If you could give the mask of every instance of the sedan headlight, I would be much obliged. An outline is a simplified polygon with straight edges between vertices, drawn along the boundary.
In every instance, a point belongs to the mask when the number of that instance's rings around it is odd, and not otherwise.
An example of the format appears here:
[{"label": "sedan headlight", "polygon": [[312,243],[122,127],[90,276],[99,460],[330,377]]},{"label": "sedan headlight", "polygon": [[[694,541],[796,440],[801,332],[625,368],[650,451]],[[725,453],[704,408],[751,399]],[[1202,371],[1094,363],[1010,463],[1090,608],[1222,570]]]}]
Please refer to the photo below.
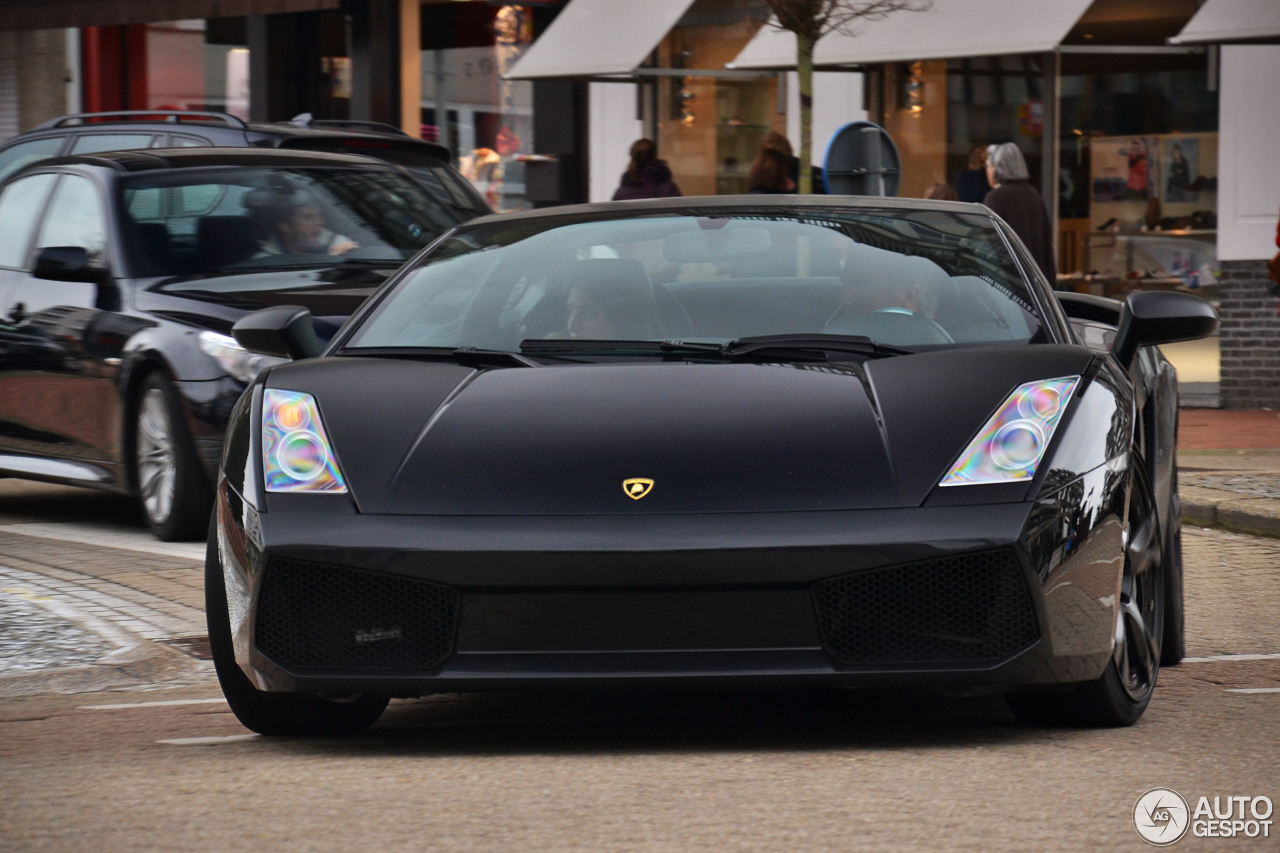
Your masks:
[{"label": "sedan headlight", "polygon": [[262,444],[265,486],[267,492],[305,492],[344,493],[348,490],[320,418],[316,401],[312,395],[300,392],[267,389],[264,393],[262,412]]},{"label": "sedan headlight", "polygon": [[1080,381],[1079,376],[1025,383],[1015,389],[967,447],[939,485],[950,486],[1028,481],[1033,478],[1058,423]]},{"label": "sedan headlight", "polygon": [[287,359],[253,353],[245,349],[232,337],[210,331],[201,331],[198,336],[199,345],[202,351],[214,359],[225,372],[244,383],[252,382],[261,370],[281,364],[288,363]]}]

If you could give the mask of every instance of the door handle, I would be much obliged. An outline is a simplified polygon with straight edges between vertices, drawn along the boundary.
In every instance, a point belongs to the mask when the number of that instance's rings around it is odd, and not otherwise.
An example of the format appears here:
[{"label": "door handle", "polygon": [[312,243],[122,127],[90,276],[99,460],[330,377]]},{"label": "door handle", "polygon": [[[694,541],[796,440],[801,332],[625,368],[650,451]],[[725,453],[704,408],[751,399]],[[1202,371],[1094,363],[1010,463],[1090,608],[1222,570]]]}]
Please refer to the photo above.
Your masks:
[{"label": "door handle", "polygon": [[26,310],[25,302],[17,302],[9,312],[8,317],[11,322],[16,325],[21,324],[29,316]]}]

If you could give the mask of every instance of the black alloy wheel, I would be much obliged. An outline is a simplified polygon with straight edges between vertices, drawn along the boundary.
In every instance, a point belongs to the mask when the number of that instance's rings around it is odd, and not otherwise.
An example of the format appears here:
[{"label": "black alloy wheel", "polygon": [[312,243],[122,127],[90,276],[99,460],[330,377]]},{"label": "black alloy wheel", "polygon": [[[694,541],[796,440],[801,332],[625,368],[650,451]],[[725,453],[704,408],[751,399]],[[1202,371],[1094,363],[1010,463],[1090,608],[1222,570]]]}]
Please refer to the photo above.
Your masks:
[{"label": "black alloy wheel", "polygon": [[1077,684],[1068,692],[1013,692],[1006,694],[1007,704],[1021,722],[1033,725],[1111,727],[1132,725],[1143,715],[1153,695],[1160,667],[1165,624],[1166,586],[1162,543],[1157,517],[1145,489],[1135,488],[1130,527],[1125,549],[1112,656],[1100,678],[1095,681]]},{"label": "black alloy wheel", "polygon": [[273,736],[306,735],[350,735],[365,730],[376,722],[389,702],[387,696],[365,695],[356,696],[347,701],[337,701],[314,695],[267,692],[256,688],[235,661],[223,569],[220,561],[216,520],[210,519],[206,551],[205,588],[207,626],[216,674],[231,711],[245,727],[259,734]]}]

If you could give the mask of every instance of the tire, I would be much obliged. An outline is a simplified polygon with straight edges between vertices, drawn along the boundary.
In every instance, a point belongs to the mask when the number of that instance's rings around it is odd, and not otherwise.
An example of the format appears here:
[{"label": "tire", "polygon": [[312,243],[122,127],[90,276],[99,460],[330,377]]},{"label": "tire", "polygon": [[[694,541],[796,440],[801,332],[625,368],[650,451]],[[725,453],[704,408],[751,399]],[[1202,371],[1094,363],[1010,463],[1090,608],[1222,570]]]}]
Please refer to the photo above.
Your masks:
[{"label": "tire", "polygon": [[1160,660],[1161,667],[1175,667],[1181,662],[1186,653],[1182,552],[1182,532],[1180,522],[1175,519],[1174,529],[1167,541],[1163,569],[1165,584],[1165,617]]},{"label": "tire", "polygon": [[388,704],[388,697],[364,695],[342,702],[328,700],[319,696],[259,691],[250,681],[235,661],[226,597],[224,577],[218,553],[216,523],[211,519],[208,530],[205,576],[206,617],[212,655],[218,680],[232,712],[245,727],[257,733],[270,736],[356,734],[374,724]]},{"label": "tire", "polygon": [[154,371],[145,378],[134,401],[133,412],[133,476],[145,520],[154,535],[162,541],[180,541],[197,540],[203,535],[212,504],[213,490],[197,457],[174,386],[161,371]]},{"label": "tire", "polygon": [[1021,722],[1033,725],[1084,727],[1115,727],[1132,725],[1143,715],[1153,695],[1163,655],[1163,643],[1167,611],[1167,578],[1163,548],[1157,547],[1159,532],[1157,517],[1147,501],[1138,498],[1134,504],[1142,507],[1141,524],[1134,524],[1126,549],[1113,653],[1101,677],[1095,681],[1076,684],[1064,691],[1016,692],[1006,694],[1006,703]]}]

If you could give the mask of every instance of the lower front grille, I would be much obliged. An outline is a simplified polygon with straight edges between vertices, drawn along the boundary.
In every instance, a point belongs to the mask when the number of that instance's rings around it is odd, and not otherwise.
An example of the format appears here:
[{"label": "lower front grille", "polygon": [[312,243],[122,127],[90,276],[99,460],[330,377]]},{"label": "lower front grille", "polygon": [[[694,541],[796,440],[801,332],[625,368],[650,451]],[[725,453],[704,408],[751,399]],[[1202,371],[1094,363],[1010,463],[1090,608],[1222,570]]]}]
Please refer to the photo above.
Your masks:
[{"label": "lower front grille", "polygon": [[824,647],[839,663],[850,666],[954,666],[977,665],[1001,660],[1032,645],[1039,637],[1034,609],[1023,574],[1012,551],[1003,550],[975,553],[834,577],[818,582],[813,589],[813,602]]},{"label": "lower front grille", "polygon": [[265,572],[257,616],[255,642],[261,652],[282,666],[291,668],[417,671],[436,669],[454,649],[460,600],[458,590],[436,583],[321,564],[276,558],[270,561]]}]

